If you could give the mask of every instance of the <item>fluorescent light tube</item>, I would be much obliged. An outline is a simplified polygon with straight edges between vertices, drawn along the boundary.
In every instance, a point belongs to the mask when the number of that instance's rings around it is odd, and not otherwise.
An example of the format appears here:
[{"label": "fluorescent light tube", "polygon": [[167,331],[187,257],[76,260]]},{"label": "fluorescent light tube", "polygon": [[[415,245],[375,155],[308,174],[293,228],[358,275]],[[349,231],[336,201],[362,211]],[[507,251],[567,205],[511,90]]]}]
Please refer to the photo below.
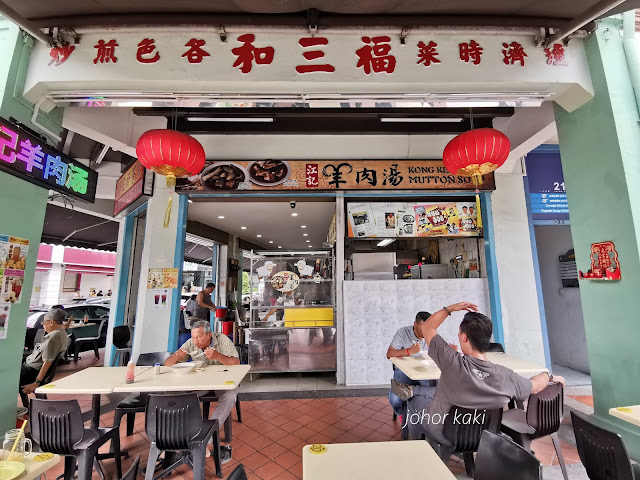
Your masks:
[{"label": "fluorescent light tube", "polygon": [[187,117],[187,120],[191,122],[233,122],[264,123],[274,123],[274,117]]}]

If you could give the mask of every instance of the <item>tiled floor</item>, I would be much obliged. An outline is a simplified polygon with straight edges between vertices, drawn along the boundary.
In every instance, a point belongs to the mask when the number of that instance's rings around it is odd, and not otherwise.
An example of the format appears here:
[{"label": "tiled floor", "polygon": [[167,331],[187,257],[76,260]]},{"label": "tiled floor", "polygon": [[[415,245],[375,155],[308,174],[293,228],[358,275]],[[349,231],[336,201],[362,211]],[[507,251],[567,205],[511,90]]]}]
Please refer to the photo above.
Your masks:
[{"label": "tiled floor", "polygon": [[[243,424],[238,423],[233,412],[233,459],[222,468],[225,479],[240,462],[246,467],[249,479],[302,479],[302,449],[305,445],[315,443],[338,443],[392,441],[400,441],[400,420],[393,421],[391,409],[385,396],[358,396],[337,398],[307,398],[242,401]],[[139,414],[136,419],[134,436],[126,437],[124,421],[121,427],[121,448],[129,450],[130,458],[123,460],[123,467],[126,472],[136,455],[141,457],[141,466],[145,466],[149,448],[149,441],[144,431],[144,416]],[[323,377],[310,380],[306,377],[278,378],[261,377],[266,380],[259,391],[270,389],[281,395],[287,390],[293,395],[303,386],[313,391],[323,390],[321,383],[331,383]],[[557,465],[558,461],[550,437],[533,441],[532,449],[543,465]],[[59,376],[66,375],[80,368],[99,365],[103,362],[94,358],[92,354],[86,352],[79,363],[62,366],[59,371]],[[561,440],[565,461],[570,464],[579,462],[576,448]],[[183,465],[170,478],[178,480],[193,480],[192,470]],[[454,475],[464,474],[464,465],[453,456],[449,466]],[[206,478],[215,478],[214,459],[206,458]],[[115,466],[113,460],[103,461],[103,469],[115,479]],[[76,396],[83,410],[89,410],[91,405],[90,396]],[[112,411],[101,416],[102,424],[111,426],[114,415]],[[54,478],[63,471],[63,463],[48,472],[48,478]],[[319,391],[318,395],[328,393]],[[99,478],[96,472],[94,480]]]}]

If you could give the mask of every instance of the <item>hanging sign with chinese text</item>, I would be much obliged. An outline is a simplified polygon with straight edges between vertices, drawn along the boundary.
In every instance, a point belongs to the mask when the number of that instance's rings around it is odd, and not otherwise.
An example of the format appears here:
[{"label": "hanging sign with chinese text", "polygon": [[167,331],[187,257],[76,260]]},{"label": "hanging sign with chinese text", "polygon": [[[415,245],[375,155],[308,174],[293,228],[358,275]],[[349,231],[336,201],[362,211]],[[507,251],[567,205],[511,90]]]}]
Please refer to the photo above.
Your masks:
[{"label": "hanging sign with chinese text", "polygon": [[98,173],[60,152],[18,126],[0,117],[0,169],[37,185],[60,192],[66,195],[93,203],[95,199]]},{"label": "hanging sign with chinese text", "polygon": [[[226,190],[350,190],[366,189],[387,190],[472,190],[476,189],[469,177],[450,174],[441,161],[429,160],[397,160],[301,161],[265,160],[246,162],[208,161],[201,174],[177,181],[176,191],[184,193],[193,193]],[[486,175],[480,188],[484,190],[495,190],[494,175]]]},{"label": "hanging sign with chinese text", "polygon": [[116,182],[116,189],[114,207],[114,217],[125,210],[130,211],[141,202],[137,202],[144,196],[150,197],[153,193],[153,183],[154,175],[151,171],[146,169],[139,161],[135,161],[123,174]]}]

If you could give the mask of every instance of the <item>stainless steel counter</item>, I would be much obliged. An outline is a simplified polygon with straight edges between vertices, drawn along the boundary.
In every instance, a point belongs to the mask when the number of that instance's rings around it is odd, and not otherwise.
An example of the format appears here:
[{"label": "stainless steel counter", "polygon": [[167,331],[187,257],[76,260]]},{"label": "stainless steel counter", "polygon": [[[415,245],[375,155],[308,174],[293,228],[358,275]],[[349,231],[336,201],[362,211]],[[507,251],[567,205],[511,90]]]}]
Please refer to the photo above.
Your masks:
[{"label": "stainless steel counter", "polygon": [[336,371],[336,327],[304,327],[300,328],[288,327],[273,327],[271,328],[262,328],[246,329],[246,340],[249,346],[249,362],[252,372],[295,372]]}]

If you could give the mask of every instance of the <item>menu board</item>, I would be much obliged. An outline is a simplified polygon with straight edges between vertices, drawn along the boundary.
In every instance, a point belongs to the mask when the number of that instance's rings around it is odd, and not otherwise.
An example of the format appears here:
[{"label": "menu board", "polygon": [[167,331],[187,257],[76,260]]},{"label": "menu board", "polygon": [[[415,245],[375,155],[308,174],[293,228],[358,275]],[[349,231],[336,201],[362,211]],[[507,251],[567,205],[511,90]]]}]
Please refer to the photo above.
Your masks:
[{"label": "menu board", "polygon": [[424,237],[447,236],[451,237],[468,236],[478,236],[478,215],[476,202],[413,203],[368,203],[348,204],[348,211],[349,227],[348,236],[352,238],[367,238]]},{"label": "menu board", "polygon": [[178,268],[150,268],[148,275],[148,280],[147,289],[169,289],[178,288]]}]

